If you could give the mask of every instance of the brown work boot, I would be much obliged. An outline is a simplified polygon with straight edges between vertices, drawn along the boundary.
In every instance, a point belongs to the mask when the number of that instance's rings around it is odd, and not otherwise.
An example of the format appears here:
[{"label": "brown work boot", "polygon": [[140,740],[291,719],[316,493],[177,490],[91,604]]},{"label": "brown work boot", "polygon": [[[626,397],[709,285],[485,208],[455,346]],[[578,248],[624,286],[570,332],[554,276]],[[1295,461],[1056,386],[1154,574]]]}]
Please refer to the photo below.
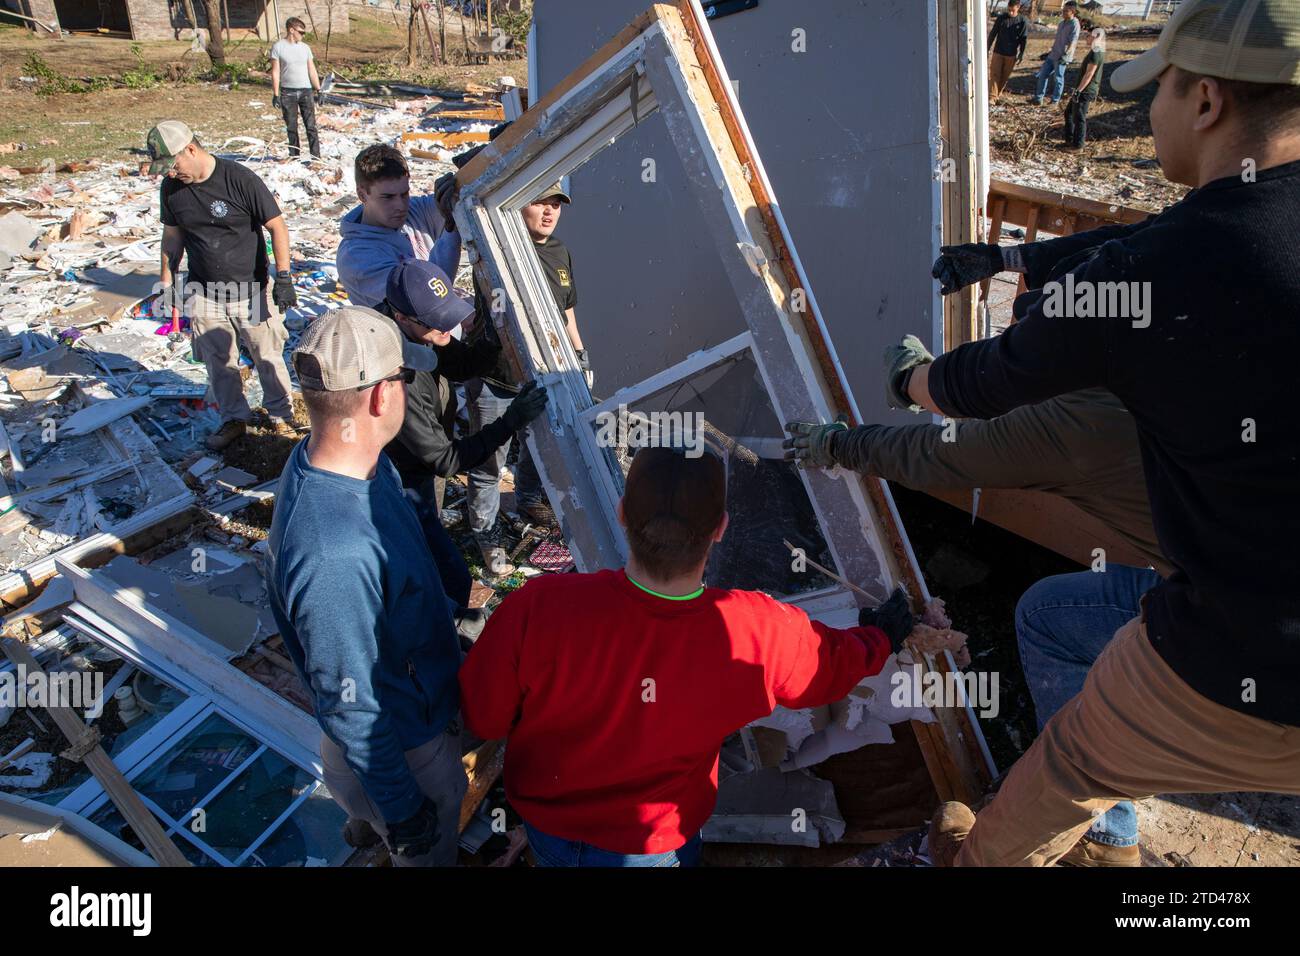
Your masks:
[{"label": "brown work boot", "polygon": [[941,804],[936,810],[930,824],[928,841],[930,858],[935,867],[951,867],[964,841],[970,833],[975,821],[975,816],[965,804],[953,801],[948,801]]},{"label": "brown work boot", "polygon": [[1105,844],[1091,840],[1084,836],[1064,855],[1057,862],[1057,866],[1086,867],[1141,867],[1140,849],[1138,845],[1120,847]]},{"label": "brown work boot", "polygon": [[221,451],[246,433],[247,427],[245,422],[237,420],[231,420],[223,423],[219,429],[206,438],[205,445],[210,451]]},{"label": "brown work boot", "polygon": [[279,418],[269,418],[269,428],[275,436],[285,438],[296,442],[300,436],[297,426],[291,421]]}]

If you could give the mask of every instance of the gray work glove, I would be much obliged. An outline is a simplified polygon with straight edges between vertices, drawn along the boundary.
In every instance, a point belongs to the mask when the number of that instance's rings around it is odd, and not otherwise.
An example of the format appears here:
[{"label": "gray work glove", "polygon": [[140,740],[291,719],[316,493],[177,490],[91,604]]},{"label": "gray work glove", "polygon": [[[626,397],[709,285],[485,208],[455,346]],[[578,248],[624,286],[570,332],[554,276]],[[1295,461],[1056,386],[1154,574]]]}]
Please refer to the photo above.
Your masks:
[{"label": "gray work glove", "polygon": [[318,105],[323,105],[325,101],[325,94],[321,89],[317,89],[314,94],[315,103]]},{"label": "gray work glove", "polygon": [[999,245],[988,243],[969,243],[940,247],[941,254],[932,266],[932,276],[940,282],[942,295],[948,295],[974,283],[993,276],[1005,269],[1002,254]]},{"label": "gray work glove", "polygon": [[915,623],[906,594],[901,587],[896,589],[889,599],[881,605],[872,609],[864,608],[859,611],[859,626],[875,626],[882,630],[889,638],[892,651],[897,654],[914,627]]},{"label": "gray work glove", "polygon": [[175,283],[170,285],[162,286],[155,300],[154,315],[170,318],[173,309],[183,311],[183,288],[179,285]]},{"label": "gray work glove", "polygon": [[278,94],[274,94],[272,98],[272,104],[273,108],[279,109],[283,107],[282,106],[281,98]]},{"label": "gray work glove", "polygon": [[545,386],[539,385],[536,380],[529,380],[523,387],[507,408],[502,417],[506,420],[512,432],[516,432],[540,415],[545,408],[548,398]]},{"label": "gray work glove", "polygon": [[915,413],[922,411],[922,407],[914,403],[908,394],[904,386],[914,368],[921,365],[932,363],[935,359],[915,335],[905,335],[900,344],[888,346],[884,353],[884,365],[887,402],[891,408],[906,409]]},{"label": "gray work glove", "polygon": [[387,847],[394,856],[411,859],[423,856],[431,852],[438,839],[438,815],[436,805],[426,797],[420,807],[413,816],[399,823],[388,825]]},{"label": "gray work glove", "polygon": [[785,424],[785,430],[792,436],[783,443],[785,460],[795,462],[797,466],[803,468],[814,467],[831,468],[840,463],[835,459],[833,446],[836,436],[847,431],[847,424],[838,421],[830,424],[820,424],[813,422],[793,422]]}]

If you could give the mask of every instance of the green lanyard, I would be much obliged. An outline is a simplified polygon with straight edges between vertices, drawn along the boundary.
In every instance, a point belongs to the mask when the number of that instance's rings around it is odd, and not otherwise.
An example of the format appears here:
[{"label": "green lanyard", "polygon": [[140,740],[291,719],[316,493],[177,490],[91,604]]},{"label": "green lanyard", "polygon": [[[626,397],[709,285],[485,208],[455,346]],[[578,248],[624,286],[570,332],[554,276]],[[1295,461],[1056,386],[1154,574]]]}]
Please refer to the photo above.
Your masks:
[{"label": "green lanyard", "polygon": [[702,595],[704,591],[703,585],[695,591],[686,595],[676,596],[668,595],[658,592],[646,587],[630,577],[624,571],[628,581],[638,588],[646,593],[662,599],[673,601],[684,601],[693,599]]}]

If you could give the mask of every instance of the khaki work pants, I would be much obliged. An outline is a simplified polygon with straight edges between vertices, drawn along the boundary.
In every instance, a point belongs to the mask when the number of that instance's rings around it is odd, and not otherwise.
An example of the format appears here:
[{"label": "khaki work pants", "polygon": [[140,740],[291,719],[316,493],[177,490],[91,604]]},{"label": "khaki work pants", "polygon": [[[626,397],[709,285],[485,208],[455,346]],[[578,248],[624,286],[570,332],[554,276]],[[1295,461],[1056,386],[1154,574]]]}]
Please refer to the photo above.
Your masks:
[{"label": "khaki work pants", "polygon": [[[468,783],[462,762],[459,717],[447,731],[427,743],[406,752],[405,757],[420,790],[435,804],[438,815],[439,839],[430,853],[414,859],[392,857],[394,866],[456,866],[460,813]],[[365,791],[360,781],[347,764],[343,752],[329,737],[322,735],[321,753],[324,772],[323,779],[333,799],[351,818],[366,820],[386,842],[388,829],[386,822]]]},{"label": "khaki work pants", "polygon": [[992,53],[989,67],[990,95],[992,100],[996,101],[1005,89],[1012,75],[1015,64],[1015,57]]},{"label": "khaki work pants", "polygon": [[287,334],[282,318],[268,309],[265,288],[258,285],[251,295],[223,295],[211,290],[194,292],[186,306],[193,330],[195,355],[205,364],[213,397],[218,405],[223,423],[232,420],[251,421],[252,412],[245,396],[238,364],[240,342],[248,349],[261,383],[266,411],[272,418],[292,420],[291,385],[283,355]]},{"label": "khaki work pants", "polygon": [[1121,799],[1139,800],[1160,793],[1202,793],[1252,791],[1300,794],[1300,728],[1249,716],[1203,698],[1174,673],[1152,647],[1139,617],[1120,628],[1092,667],[1082,691],[1053,716],[1029,750],[1016,763],[990,805],[980,813],[954,864],[961,866],[1052,865],[1071,848],[1099,816]]}]

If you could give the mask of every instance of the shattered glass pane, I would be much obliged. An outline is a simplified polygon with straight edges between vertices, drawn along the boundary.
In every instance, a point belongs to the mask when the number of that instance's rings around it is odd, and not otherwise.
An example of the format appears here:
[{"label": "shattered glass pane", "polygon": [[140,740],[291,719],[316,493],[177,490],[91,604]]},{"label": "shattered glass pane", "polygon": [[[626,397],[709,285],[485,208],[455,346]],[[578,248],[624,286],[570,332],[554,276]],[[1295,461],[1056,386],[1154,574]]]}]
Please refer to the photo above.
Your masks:
[{"label": "shattered glass pane", "polygon": [[315,783],[314,777],[269,749],[261,755],[205,807],[205,829],[197,834],[202,840],[232,861],[238,859],[290,806],[304,790]]},{"label": "shattered glass pane", "polygon": [[274,867],[291,866],[339,866],[344,864],[353,851],[343,840],[342,831],[346,821],[346,814],[331,798],[323,784],[315,790],[293,814],[262,844],[245,859],[242,865]]},{"label": "shattered glass pane", "polygon": [[253,754],[260,744],[218,714],[212,714],[169,750],[167,754],[132,782],[138,792],[154,801],[175,822],[185,824],[190,818],[191,812],[201,800]]},{"label": "shattered glass pane", "polygon": [[593,421],[598,444],[607,449],[611,464],[625,477],[638,443],[681,444],[693,453],[707,449],[723,458],[727,472],[727,510],[731,520],[723,540],[714,546],[705,573],[705,583],[711,586],[762,591],[785,598],[836,585],[834,581],[795,560],[786,541],[816,563],[835,568],[811,501],[795,466],[782,460],[784,430],[770,402],[759,369],[748,349],[660,390]]}]

